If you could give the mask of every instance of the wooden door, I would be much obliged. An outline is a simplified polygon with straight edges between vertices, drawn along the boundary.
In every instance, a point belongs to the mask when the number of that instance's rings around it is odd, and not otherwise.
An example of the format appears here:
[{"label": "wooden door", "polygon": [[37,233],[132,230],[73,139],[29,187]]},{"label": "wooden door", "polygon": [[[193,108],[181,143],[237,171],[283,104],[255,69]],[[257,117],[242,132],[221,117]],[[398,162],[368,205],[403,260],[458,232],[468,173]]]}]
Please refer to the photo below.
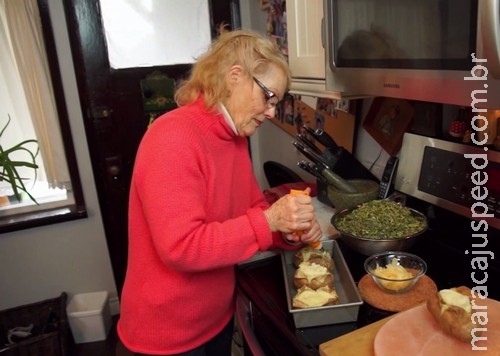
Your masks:
[{"label": "wooden door", "polygon": [[[118,292],[121,293],[126,270],[127,256],[127,222],[128,198],[131,176],[137,147],[147,127],[148,119],[144,112],[142,103],[141,80],[155,71],[159,71],[173,79],[181,78],[190,69],[190,65],[179,65],[156,67],[122,69],[118,70],[110,69],[100,13],[99,0],[65,0],[64,3],[82,111],[92,165],[109,251]],[[218,24],[223,22],[235,27],[234,20],[239,16],[232,16],[230,12],[236,9],[234,0],[218,0],[211,7],[212,37]]]}]

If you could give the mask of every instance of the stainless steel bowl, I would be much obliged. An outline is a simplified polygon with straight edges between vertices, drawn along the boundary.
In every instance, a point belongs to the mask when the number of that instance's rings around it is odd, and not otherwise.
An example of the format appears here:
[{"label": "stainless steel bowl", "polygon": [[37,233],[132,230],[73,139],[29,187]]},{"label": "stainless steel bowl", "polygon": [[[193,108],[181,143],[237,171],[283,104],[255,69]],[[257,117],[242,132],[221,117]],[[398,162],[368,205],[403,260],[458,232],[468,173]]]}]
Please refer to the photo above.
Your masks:
[{"label": "stainless steel bowl", "polygon": [[346,209],[334,214],[331,219],[331,223],[336,230],[340,232],[340,239],[351,249],[366,256],[377,254],[388,251],[405,251],[411,248],[418,239],[427,228],[428,227],[427,218],[423,214],[416,210],[409,208],[411,214],[421,219],[424,223],[424,228],[421,230],[412,234],[395,238],[378,238],[375,236],[356,236],[338,227],[338,220],[349,214],[357,208]]}]

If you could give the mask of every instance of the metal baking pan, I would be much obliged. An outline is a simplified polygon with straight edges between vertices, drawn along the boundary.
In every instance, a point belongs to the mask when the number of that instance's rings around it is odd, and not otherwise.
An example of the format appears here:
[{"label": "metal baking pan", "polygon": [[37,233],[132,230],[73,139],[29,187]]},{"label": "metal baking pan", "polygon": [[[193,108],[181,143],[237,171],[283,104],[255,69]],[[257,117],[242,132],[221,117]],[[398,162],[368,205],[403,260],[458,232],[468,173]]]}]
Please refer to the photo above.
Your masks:
[{"label": "metal baking pan", "polygon": [[363,301],[355,284],[338,244],[335,240],[329,240],[327,241],[322,241],[323,248],[331,253],[334,263],[333,273],[334,275],[334,286],[339,297],[340,303],[336,305],[303,309],[292,308],[292,299],[297,292],[293,282],[296,269],[293,263],[296,251],[282,251],[281,257],[286,289],[288,309],[293,316],[295,327],[300,328],[357,321],[359,309]]}]

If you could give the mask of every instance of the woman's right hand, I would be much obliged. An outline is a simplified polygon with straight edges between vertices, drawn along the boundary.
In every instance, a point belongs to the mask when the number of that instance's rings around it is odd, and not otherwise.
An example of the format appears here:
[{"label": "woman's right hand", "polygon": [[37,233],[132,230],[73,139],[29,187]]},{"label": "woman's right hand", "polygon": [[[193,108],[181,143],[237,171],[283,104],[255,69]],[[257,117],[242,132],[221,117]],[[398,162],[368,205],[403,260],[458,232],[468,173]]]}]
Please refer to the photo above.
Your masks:
[{"label": "woman's right hand", "polygon": [[[270,227],[271,231],[280,231],[286,233],[292,233],[298,231],[310,230],[315,216],[315,212],[311,197],[305,194],[295,195],[287,194],[278,200],[267,209],[264,213]],[[307,188],[306,192],[310,193],[310,188]]]}]

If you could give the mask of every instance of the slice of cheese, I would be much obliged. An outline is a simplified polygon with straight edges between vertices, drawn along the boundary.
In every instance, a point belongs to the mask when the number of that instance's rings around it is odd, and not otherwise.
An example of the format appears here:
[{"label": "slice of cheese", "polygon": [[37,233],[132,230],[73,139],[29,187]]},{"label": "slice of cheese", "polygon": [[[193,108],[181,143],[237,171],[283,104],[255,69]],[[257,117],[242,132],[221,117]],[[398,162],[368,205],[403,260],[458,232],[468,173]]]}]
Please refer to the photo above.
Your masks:
[{"label": "slice of cheese", "polygon": [[318,307],[323,306],[329,303],[334,303],[338,301],[338,296],[335,290],[331,288],[324,287],[317,290],[313,290],[309,288],[305,287],[300,290],[294,298],[294,307],[299,305],[309,307]]},{"label": "slice of cheese", "polygon": [[455,306],[464,309],[469,315],[472,311],[472,308],[470,300],[467,296],[460,293],[452,289],[444,289],[439,291],[439,294],[442,301],[442,313],[448,306]]},{"label": "slice of cheese", "polygon": [[305,276],[308,281],[310,282],[315,278],[322,276],[326,276],[329,272],[327,268],[315,263],[303,262],[299,265],[298,272],[302,274],[301,275]]}]

